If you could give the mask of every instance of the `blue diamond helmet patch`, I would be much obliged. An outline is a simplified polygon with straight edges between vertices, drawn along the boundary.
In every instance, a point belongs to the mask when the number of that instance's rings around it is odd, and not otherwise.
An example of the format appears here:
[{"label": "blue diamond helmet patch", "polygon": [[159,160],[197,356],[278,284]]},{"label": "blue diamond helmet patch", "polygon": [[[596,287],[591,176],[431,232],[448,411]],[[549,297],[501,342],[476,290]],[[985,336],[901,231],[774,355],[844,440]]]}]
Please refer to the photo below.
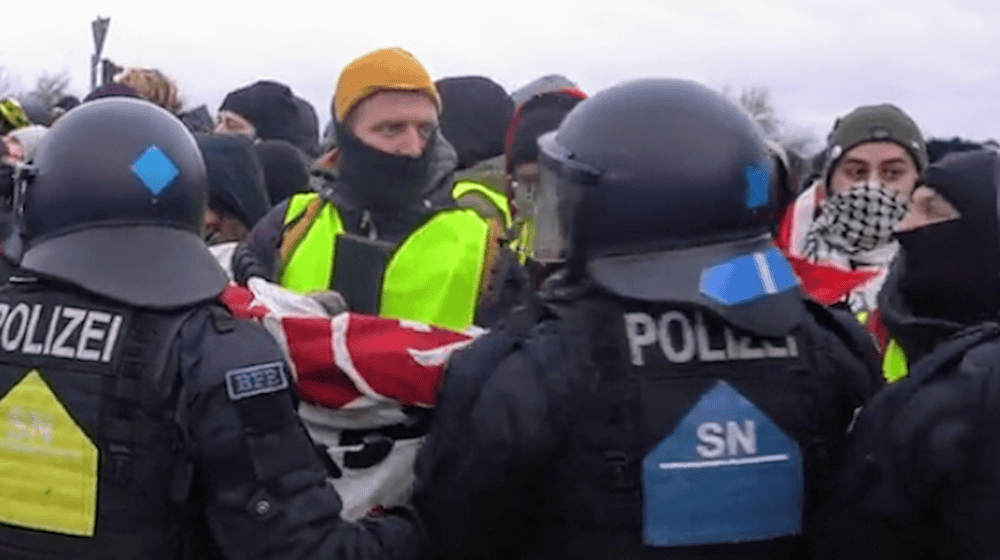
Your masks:
[{"label": "blue diamond helmet patch", "polygon": [[744,194],[744,203],[746,208],[752,210],[766,206],[770,200],[770,168],[765,164],[751,166],[747,166],[744,170],[745,187]]},{"label": "blue diamond helmet patch", "polygon": [[180,170],[159,147],[151,144],[132,164],[131,169],[134,174],[153,195],[157,196],[170,185],[180,175]]}]

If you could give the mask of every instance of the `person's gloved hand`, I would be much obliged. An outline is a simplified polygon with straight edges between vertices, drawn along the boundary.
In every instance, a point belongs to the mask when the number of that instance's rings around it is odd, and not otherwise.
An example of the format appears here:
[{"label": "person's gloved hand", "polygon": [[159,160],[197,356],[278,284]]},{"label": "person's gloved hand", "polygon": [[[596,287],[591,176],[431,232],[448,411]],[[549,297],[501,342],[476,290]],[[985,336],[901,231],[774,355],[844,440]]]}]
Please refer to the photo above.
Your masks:
[{"label": "person's gloved hand", "polygon": [[242,286],[247,286],[248,281],[252,278],[257,277],[265,279],[271,278],[269,272],[265,266],[255,256],[248,248],[241,244],[235,250],[231,261],[233,275],[235,282]]},{"label": "person's gloved hand", "polygon": [[315,292],[308,294],[308,297],[319,303],[327,312],[331,317],[350,310],[346,301],[340,293],[335,291],[330,290],[326,291]]}]

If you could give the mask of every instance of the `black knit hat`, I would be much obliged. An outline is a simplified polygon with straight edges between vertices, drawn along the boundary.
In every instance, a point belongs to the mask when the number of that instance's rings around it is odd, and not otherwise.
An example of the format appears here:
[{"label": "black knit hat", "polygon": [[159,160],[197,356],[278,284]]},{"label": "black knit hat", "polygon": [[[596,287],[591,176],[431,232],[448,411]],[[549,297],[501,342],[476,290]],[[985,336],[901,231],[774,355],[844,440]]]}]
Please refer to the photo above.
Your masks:
[{"label": "black knit hat", "polygon": [[299,123],[300,109],[289,87],[278,82],[263,80],[233,91],[226,95],[219,109],[237,113],[255,127],[258,137],[265,139],[277,138],[294,141],[294,132]]},{"label": "black knit hat", "polygon": [[959,211],[961,218],[970,229],[977,230],[979,235],[970,238],[970,243],[988,239],[997,239],[998,227],[997,207],[998,187],[1000,180],[1000,160],[994,150],[980,150],[952,154],[927,168],[923,181],[946,199]]},{"label": "black knit hat", "polygon": [[445,78],[437,81],[436,86],[442,101],[442,114],[440,118],[441,132],[457,151],[459,159],[458,168],[464,169],[504,153],[504,137],[514,112],[514,102],[503,87],[488,78],[479,76]]},{"label": "black knit hat", "polygon": [[204,159],[209,181],[208,192],[209,206],[223,210],[235,216],[249,229],[270,209],[271,205],[265,186],[263,169],[252,147],[252,141],[245,136],[232,134],[198,134],[196,138]]}]

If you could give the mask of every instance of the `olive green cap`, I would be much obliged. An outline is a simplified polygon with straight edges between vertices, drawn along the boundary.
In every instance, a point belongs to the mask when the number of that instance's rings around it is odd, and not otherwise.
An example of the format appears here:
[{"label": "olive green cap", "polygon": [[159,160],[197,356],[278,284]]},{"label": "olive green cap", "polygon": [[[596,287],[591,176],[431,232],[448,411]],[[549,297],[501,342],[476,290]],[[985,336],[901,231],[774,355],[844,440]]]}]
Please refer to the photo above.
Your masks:
[{"label": "olive green cap", "polygon": [[908,115],[895,105],[886,103],[882,104],[858,107],[846,115],[837,119],[828,139],[828,154],[823,173],[824,182],[828,183],[830,175],[842,156],[856,146],[867,142],[888,141],[901,145],[910,154],[921,174],[929,164],[925,141],[919,127]]}]

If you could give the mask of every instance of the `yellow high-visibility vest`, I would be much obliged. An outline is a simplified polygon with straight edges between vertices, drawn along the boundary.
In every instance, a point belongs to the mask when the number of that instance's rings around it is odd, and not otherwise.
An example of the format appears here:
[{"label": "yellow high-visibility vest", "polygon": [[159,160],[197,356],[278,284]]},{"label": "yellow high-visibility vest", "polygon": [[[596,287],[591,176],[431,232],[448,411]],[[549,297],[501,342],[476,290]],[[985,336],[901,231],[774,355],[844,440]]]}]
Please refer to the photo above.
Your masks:
[{"label": "yellow high-visibility vest", "polygon": [[508,199],[499,193],[479,183],[467,180],[456,182],[451,191],[452,199],[456,200],[470,193],[476,193],[489,202],[498,212],[502,220],[502,224],[505,229],[511,227],[512,223],[512,216]]},{"label": "yellow high-visibility vest", "polygon": [[[385,268],[379,296],[379,316],[418,321],[454,330],[464,330],[473,324],[483,278],[489,241],[489,224],[476,210],[467,208],[449,208],[438,212],[407,235],[394,249]],[[312,205],[321,204],[307,229],[289,253],[282,255],[279,282],[283,287],[302,293],[332,289],[337,272],[335,268],[338,237],[345,232],[339,209],[332,202],[320,199],[318,193],[299,193],[290,198],[285,216],[285,225],[300,219]]]},{"label": "yellow high-visibility vest", "polygon": [[905,353],[895,340],[891,340],[884,354],[883,358],[882,369],[883,375],[887,382],[895,382],[905,377],[908,373],[908,365]]}]

